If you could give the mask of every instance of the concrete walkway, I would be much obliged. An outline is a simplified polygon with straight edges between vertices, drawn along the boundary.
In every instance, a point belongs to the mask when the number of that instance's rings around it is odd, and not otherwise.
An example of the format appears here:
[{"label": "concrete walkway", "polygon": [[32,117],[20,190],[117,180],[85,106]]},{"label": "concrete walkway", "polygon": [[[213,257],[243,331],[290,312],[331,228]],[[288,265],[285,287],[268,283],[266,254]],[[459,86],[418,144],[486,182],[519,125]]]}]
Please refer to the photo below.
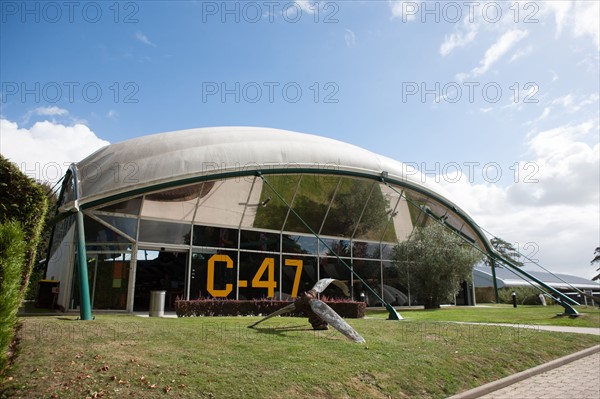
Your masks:
[{"label": "concrete walkway", "polygon": [[462,393],[453,396],[448,399],[469,399],[473,398],[496,399],[526,399],[533,398],[556,399],[596,399],[600,398],[600,344],[593,347],[555,360]]},{"label": "concrete walkway", "polygon": [[460,322],[459,322],[453,322],[459,324],[486,325],[491,326],[510,327],[532,329],[542,331],[550,331],[568,333],[587,334],[596,335],[600,335],[600,327],[596,328],[592,327],[580,327],[560,326],[538,325],[513,324],[493,323]]}]

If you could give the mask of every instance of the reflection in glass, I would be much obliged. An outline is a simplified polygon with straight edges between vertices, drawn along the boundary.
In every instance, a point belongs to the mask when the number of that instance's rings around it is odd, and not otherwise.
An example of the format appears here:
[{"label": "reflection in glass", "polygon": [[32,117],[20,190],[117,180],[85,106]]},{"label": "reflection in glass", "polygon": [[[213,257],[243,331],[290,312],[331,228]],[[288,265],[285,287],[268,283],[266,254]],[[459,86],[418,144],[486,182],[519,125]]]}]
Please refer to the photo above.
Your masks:
[{"label": "reflection in glass", "polygon": [[149,309],[150,292],[154,290],[165,290],[165,309],[170,310],[174,309],[174,304],[177,297],[185,298],[185,287],[188,252],[155,251],[151,250],[138,250],[137,257],[134,306],[134,310],[145,310]]},{"label": "reflection in glass", "polygon": [[174,244],[190,245],[190,237],[191,225],[187,224],[165,222],[150,220],[142,220],[140,222],[139,241],[146,242],[150,242]]},{"label": "reflection in glass", "polygon": [[373,243],[357,241],[353,241],[352,250],[352,254],[353,258],[361,258],[380,259],[380,247],[379,243]]},{"label": "reflection in glass", "polygon": [[[340,178],[332,176],[320,175],[302,175],[298,189],[294,198],[292,208],[300,217],[291,212],[284,227],[284,231],[310,233],[319,231],[332,199]],[[306,225],[310,226],[310,230]]]},{"label": "reflection in glass", "polygon": [[137,218],[102,215],[94,215],[112,226],[113,226],[130,237],[135,239],[137,231]]},{"label": "reflection in glass", "polygon": [[323,256],[330,256],[335,257],[336,255],[342,257],[351,257],[351,249],[350,240],[325,238],[320,240],[319,247],[319,254]]},{"label": "reflection in glass", "polygon": [[241,236],[240,249],[276,252],[280,252],[280,235],[276,233],[261,232],[259,231],[241,230]]},{"label": "reflection in glass", "polygon": [[[262,228],[274,230],[281,230],[288,214],[289,210],[285,203],[290,204],[300,180],[300,175],[275,175],[265,177],[269,184],[263,183],[260,199],[258,204],[254,224],[254,228]],[[275,193],[268,184],[274,187]],[[280,200],[280,195],[285,201]]]},{"label": "reflection in glass", "polygon": [[317,246],[318,248],[317,238],[313,236],[305,236],[287,235],[283,234],[282,237],[282,252],[285,253],[306,254],[317,255]]},{"label": "reflection in glass", "polygon": [[223,248],[237,248],[238,244],[238,230],[232,229],[208,226],[201,226],[195,225],[193,232],[193,246],[205,246]]},{"label": "reflection in glass", "polygon": [[141,201],[141,197],[137,197],[129,200],[106,206],[98,210],[106,212],[114,213],[118,213],[132,215],[138,215],[140,211]]},{"label": "reflection in glass", "polygon": [[84,219],[84,223],[85,237],[86,243],[102,243],[111,244],[118,243],[129,244],[130,241],[113,230],[106,227],[100,223],[85,215]]},{"label": "reflection in glass", "polygon": [[[126,310],[130,267],[129,254],[121,253],[112,255],[88,253],[87,261],[88,273],[88,284],[90,291],[90,295],[91,305],[93,309],[101,309],[122,310]],[[71,298],[71,308],[76,309],[80,304],[78,268],[74,268],[74,273],[73,288]]]},{"label": "reflection in glass", "polygon": [[383,261],[383,276],[384,286],[383,284],[384,295],[383,299],[390,304],[400,306],[410,305],[409,300],[409,286],[407,285],[409,269],[407,265],[398,266],[392,262]]},{"label": "reflection in glass", "polygon": [[[377,295],[381,296],[381,262],[379,261],[355,259],[353,263],[353,270],[362,278],[364,282],[368,284],[371,289],[377,293]],[[353,283],[353,292],[355,299],[359,300],[364,297],[368,306],[382,306],[381,302],[369,290],[365,288],[360,280],[354,278]],[[364,292],[365,296],[360,295]]]}]

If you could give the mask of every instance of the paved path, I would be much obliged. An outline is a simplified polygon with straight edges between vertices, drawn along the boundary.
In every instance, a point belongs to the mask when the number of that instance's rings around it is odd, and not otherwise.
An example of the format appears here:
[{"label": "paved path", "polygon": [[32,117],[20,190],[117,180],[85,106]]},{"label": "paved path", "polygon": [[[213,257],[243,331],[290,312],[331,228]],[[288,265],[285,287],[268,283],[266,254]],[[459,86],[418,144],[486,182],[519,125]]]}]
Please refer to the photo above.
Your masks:
[{"label": "paved path", "polygon": [[600,352],[594,354],[542,373],[480,397],[484,399],[500,398],[504,399],[555,398],[568,399],[572,398],[583,399],[596,399],[600,398]]}]

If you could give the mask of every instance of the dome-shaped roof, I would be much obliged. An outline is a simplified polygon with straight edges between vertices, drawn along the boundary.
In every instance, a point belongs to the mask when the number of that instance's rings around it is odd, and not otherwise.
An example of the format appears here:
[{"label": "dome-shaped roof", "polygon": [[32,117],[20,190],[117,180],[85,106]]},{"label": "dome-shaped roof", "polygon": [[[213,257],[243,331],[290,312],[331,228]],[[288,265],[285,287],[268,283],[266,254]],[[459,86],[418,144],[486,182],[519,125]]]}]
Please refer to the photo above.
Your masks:
[{"label": "dome-shaped roof", "polygon": [[239,172],[251,174],[258,170],[266,171],[276,169],[283,170],[296,169],[309,171],[326,170],[333,172],[355,173],[359,175],[378,177],[385,171],[391,179],[405,182],[442,195],[443,190],[430,184],[424,184],[420,173],[402,163],[347,143],[319,136],[270,128],[246,127],[213,127],[184,130],[145,136],[109,145],[100,149],[76,165],[79,184],[79,203],[83,204],[105,198],[148,189],[160,185],[215,175]]}]

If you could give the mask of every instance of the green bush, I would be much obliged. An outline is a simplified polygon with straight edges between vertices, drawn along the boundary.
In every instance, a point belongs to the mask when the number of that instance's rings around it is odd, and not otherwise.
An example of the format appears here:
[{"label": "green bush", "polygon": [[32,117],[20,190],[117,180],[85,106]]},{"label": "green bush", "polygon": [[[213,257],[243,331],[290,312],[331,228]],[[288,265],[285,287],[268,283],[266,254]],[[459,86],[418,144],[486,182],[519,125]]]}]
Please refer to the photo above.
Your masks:
[{"label": "green bush", "polygon": [[12,340],[17,317],[17,312],[20,305],[21,297],[21,276],[23,264],[25,257],[26,246],[23,233],[18,224],[13,222],[0,224],[0,370],[3,370],[8,361],[7,354],[8,347]]},{"label": "green bush", "polygon": [[28,283],[36,256],[37,246],[44,222],[47,206],[46,194],[40,185],[20,171],[17,166],[4,157],[0,155],[0,223],[5,223],[16,220],[21,226],[26,244],[24,263],[20,275],[20,283],[21,299],[23,298],[28,287]]},{"label": "green bush", "polygon": [[[539,294],[543,292],[533,287],[529,286],[530,287],[522,287],[504,288],[499,290],[498,293],[500,303],[512,304],[512,292],[514,291],[516,295],[517,304],[526,305],[541,305],[541,302],[539,298]],[[552,305],[552,300],[547,297],[545,302],[549,305]]]}]

